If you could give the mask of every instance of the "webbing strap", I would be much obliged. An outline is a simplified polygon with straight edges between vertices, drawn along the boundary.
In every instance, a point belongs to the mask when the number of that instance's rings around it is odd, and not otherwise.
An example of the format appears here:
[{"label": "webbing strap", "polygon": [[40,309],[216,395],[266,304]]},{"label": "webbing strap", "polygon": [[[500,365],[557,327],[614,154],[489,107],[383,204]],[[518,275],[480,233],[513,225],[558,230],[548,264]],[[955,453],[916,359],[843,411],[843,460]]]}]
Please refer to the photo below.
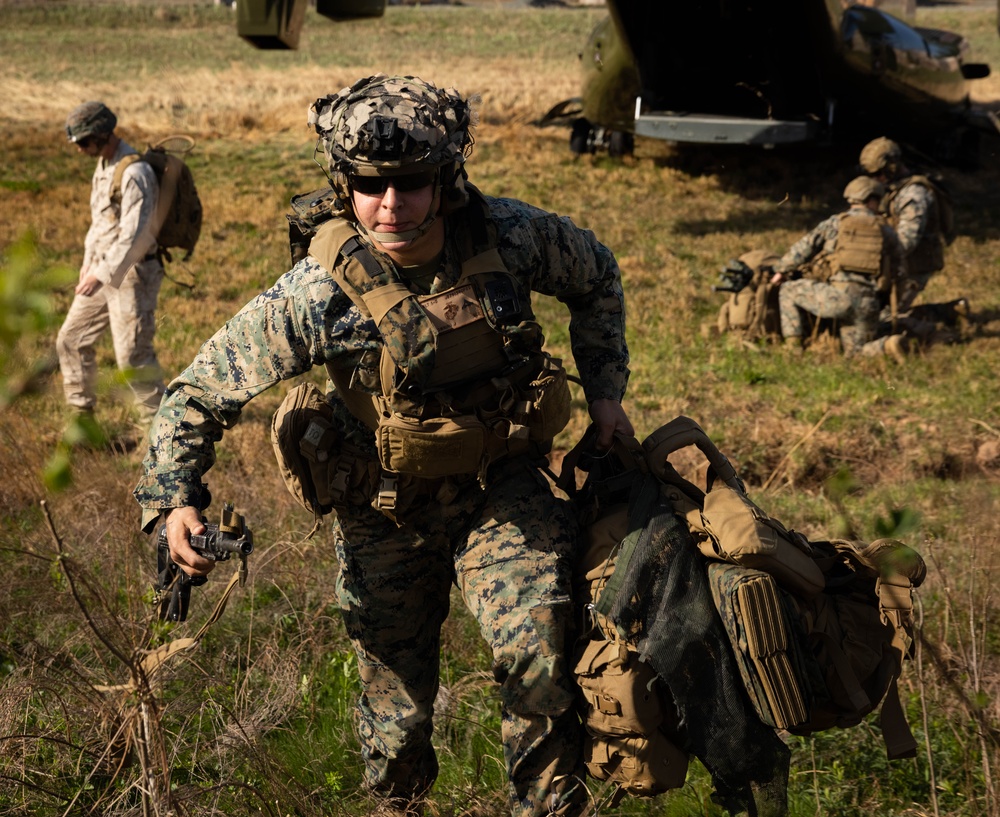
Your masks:
[{"label": "webbing strap", "polygon": [[[178,638],[164,644],[153,650],[147,651],[140,663],[144,676],[151,684],[162,667],[171,659],[195,649],[211,625],[218,621],[224,611],[228,600],[233,590],[240,582],[241,574],[236,570],[210,616],[193,637]],[[136,691],[136,685],[133,679],[129,683],[111,686],[94,686],[97,691],[107,693],[117,692],[130,693]]]},{"label": "webbing strap", "polygon": [[880,715],[880,725],[889,760],[915,757],[917,746],[915,739],[909,727],[899,698],[897,681],[895,676],[889,686],[882,704]]}]

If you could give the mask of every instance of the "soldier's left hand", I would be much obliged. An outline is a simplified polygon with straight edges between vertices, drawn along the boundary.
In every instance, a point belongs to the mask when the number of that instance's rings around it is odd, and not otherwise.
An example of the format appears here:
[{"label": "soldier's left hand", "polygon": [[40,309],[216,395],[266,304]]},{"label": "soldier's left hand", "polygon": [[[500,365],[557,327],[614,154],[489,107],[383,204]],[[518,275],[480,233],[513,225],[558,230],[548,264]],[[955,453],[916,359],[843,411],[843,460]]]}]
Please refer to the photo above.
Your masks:
[{"label": "soldier's left hand", "polygon": [[75,288],[75,294],[83,296],[90,296],[96,293],[104,284],[96,276],[87,272],[80,280]]},{"label": "soldier's left hand", "polygon": [[598,450],[605,451],[611,448],[616,432],[631,437],[635,437],[635,431],[621,404],[617,400],[607,399],[597,399],[589,405],[589,412],[597,432],[595,444]]}]

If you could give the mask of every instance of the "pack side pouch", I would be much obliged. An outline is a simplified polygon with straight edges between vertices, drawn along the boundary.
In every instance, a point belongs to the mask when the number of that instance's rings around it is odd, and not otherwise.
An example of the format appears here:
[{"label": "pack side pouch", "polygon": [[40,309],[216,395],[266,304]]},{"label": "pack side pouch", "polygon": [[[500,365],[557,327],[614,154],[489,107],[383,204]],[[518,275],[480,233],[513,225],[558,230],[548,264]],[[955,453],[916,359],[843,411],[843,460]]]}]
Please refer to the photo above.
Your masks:
[{"label": "pack side pouch", "polygon": [[728,326],[733,329],[744,330],[750,328],[754,320],[756,304],[755,290],[748,287],[730,295],[728,301]]},{"label": "pack side pouch", "polygon": [[419,420],[394,413],[381,419],[376,435],[378,453],[381,466],[386,471],[429,478],[478,473],[484,460],[486,427],[474,415]]},{"label": "pack side pouch", "polygon": [[807,598],[814,597],[825,588],[825,580],[822,570],[805,550],[809,545],[803,538],[787,531],[781,523],[772,519],[743,494],[724,484],[717,484],[706,494],[703,515],[706,529],[711,539],[702,541],[702,551],[706,556],[751,568],[765,571],[774,576],[783,588]]},{"label": "pack side pouch", "polygon": [[793,731],[804,733],[834,727],[846,728],[857,724],[882,701],[898,669],[898,659],[890,649],[893,633],[891,625],[881,622],[876,598],[867,599],[853,594],[831,594],[823,595],[808,603],[809,638],[822,679],[824,697],[817,700],[809,721]]},{"label": "pack side pouch", "polygon": [[640,797],[653,797],[671,789],[684,786],[689,756],[662,732],[658,730],[648,736],[631,736],[609,737],[586,734],[584,746],[584,761],[590,776],[601,781],[609,780],[620,785],[629,794]]},{"label": "pack side pouch", "polygon": [[810,691],[803,686],[802,679],[807,677],[802,655],[781,592],[774,578],[765,572],[719,562],[708,562],[708,574],[712,595],[735,655],[744,686],[758,714],[765,723],[776,728],[789,729],[806,722],[809,718],[811,703]]},{"label": "pack side pouch", "polygon": [[575,664],[574,674],[584,702],[583,718],[588,730],[601,735],[649,735],[656,731],[664,721],[664,709],[656,686],[657,675],[649,664],[640,661],[637,654],[627,649],[623,643],[595,639],[584,642],[582,650]]}]

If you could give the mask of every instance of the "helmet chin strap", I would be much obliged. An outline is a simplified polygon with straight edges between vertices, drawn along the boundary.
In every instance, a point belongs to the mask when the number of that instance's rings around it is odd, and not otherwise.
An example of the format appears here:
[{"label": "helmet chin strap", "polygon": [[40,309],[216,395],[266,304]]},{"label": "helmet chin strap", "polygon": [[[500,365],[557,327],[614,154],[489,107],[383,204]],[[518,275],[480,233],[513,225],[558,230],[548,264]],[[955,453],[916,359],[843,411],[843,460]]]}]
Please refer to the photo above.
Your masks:
[{"label": "helmet chin strap", "polygon": [[382,232],[368,229],[359,224],[371,238],[380,243],[403,243],[412,241],[426,234],[437,220],[441,197],[441,188],[439,184],[435,189],[435,194],[425,219],[414,229],[398,232]]}]

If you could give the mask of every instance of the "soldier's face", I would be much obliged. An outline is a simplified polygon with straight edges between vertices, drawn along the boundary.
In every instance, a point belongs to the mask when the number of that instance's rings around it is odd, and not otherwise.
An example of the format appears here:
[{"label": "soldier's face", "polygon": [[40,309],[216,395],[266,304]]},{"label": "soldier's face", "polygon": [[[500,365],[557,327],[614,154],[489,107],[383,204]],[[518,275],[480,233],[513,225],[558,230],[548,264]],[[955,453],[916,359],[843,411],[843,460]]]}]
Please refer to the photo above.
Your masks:
[{"label": "soldier's face", "polygon": [[74,143],[81,153],[90,157],[97,157],[104,144],[100,138],[94,135],[90,135],[81,138]]},{"label": "soldier's face", "polygon": [[[357,220],[368,232],[389,233],[402,233],[418,228],[431,213],[432,208],[439,208],[440,204],[435,187],[431,180],[416,189],[398,190],[392,178],[382,179],[384,190],[376,186],[369,193],[352,186],[352,201]],[[406,264],[422,263],[432,259],[443,249],[444,237],[444,222],[438,218],[427,233],[414,239],[395,241],[379,239],[380,246],[395,262]],[[399,186],[409,188],[411,184],[405,183]]]}]

